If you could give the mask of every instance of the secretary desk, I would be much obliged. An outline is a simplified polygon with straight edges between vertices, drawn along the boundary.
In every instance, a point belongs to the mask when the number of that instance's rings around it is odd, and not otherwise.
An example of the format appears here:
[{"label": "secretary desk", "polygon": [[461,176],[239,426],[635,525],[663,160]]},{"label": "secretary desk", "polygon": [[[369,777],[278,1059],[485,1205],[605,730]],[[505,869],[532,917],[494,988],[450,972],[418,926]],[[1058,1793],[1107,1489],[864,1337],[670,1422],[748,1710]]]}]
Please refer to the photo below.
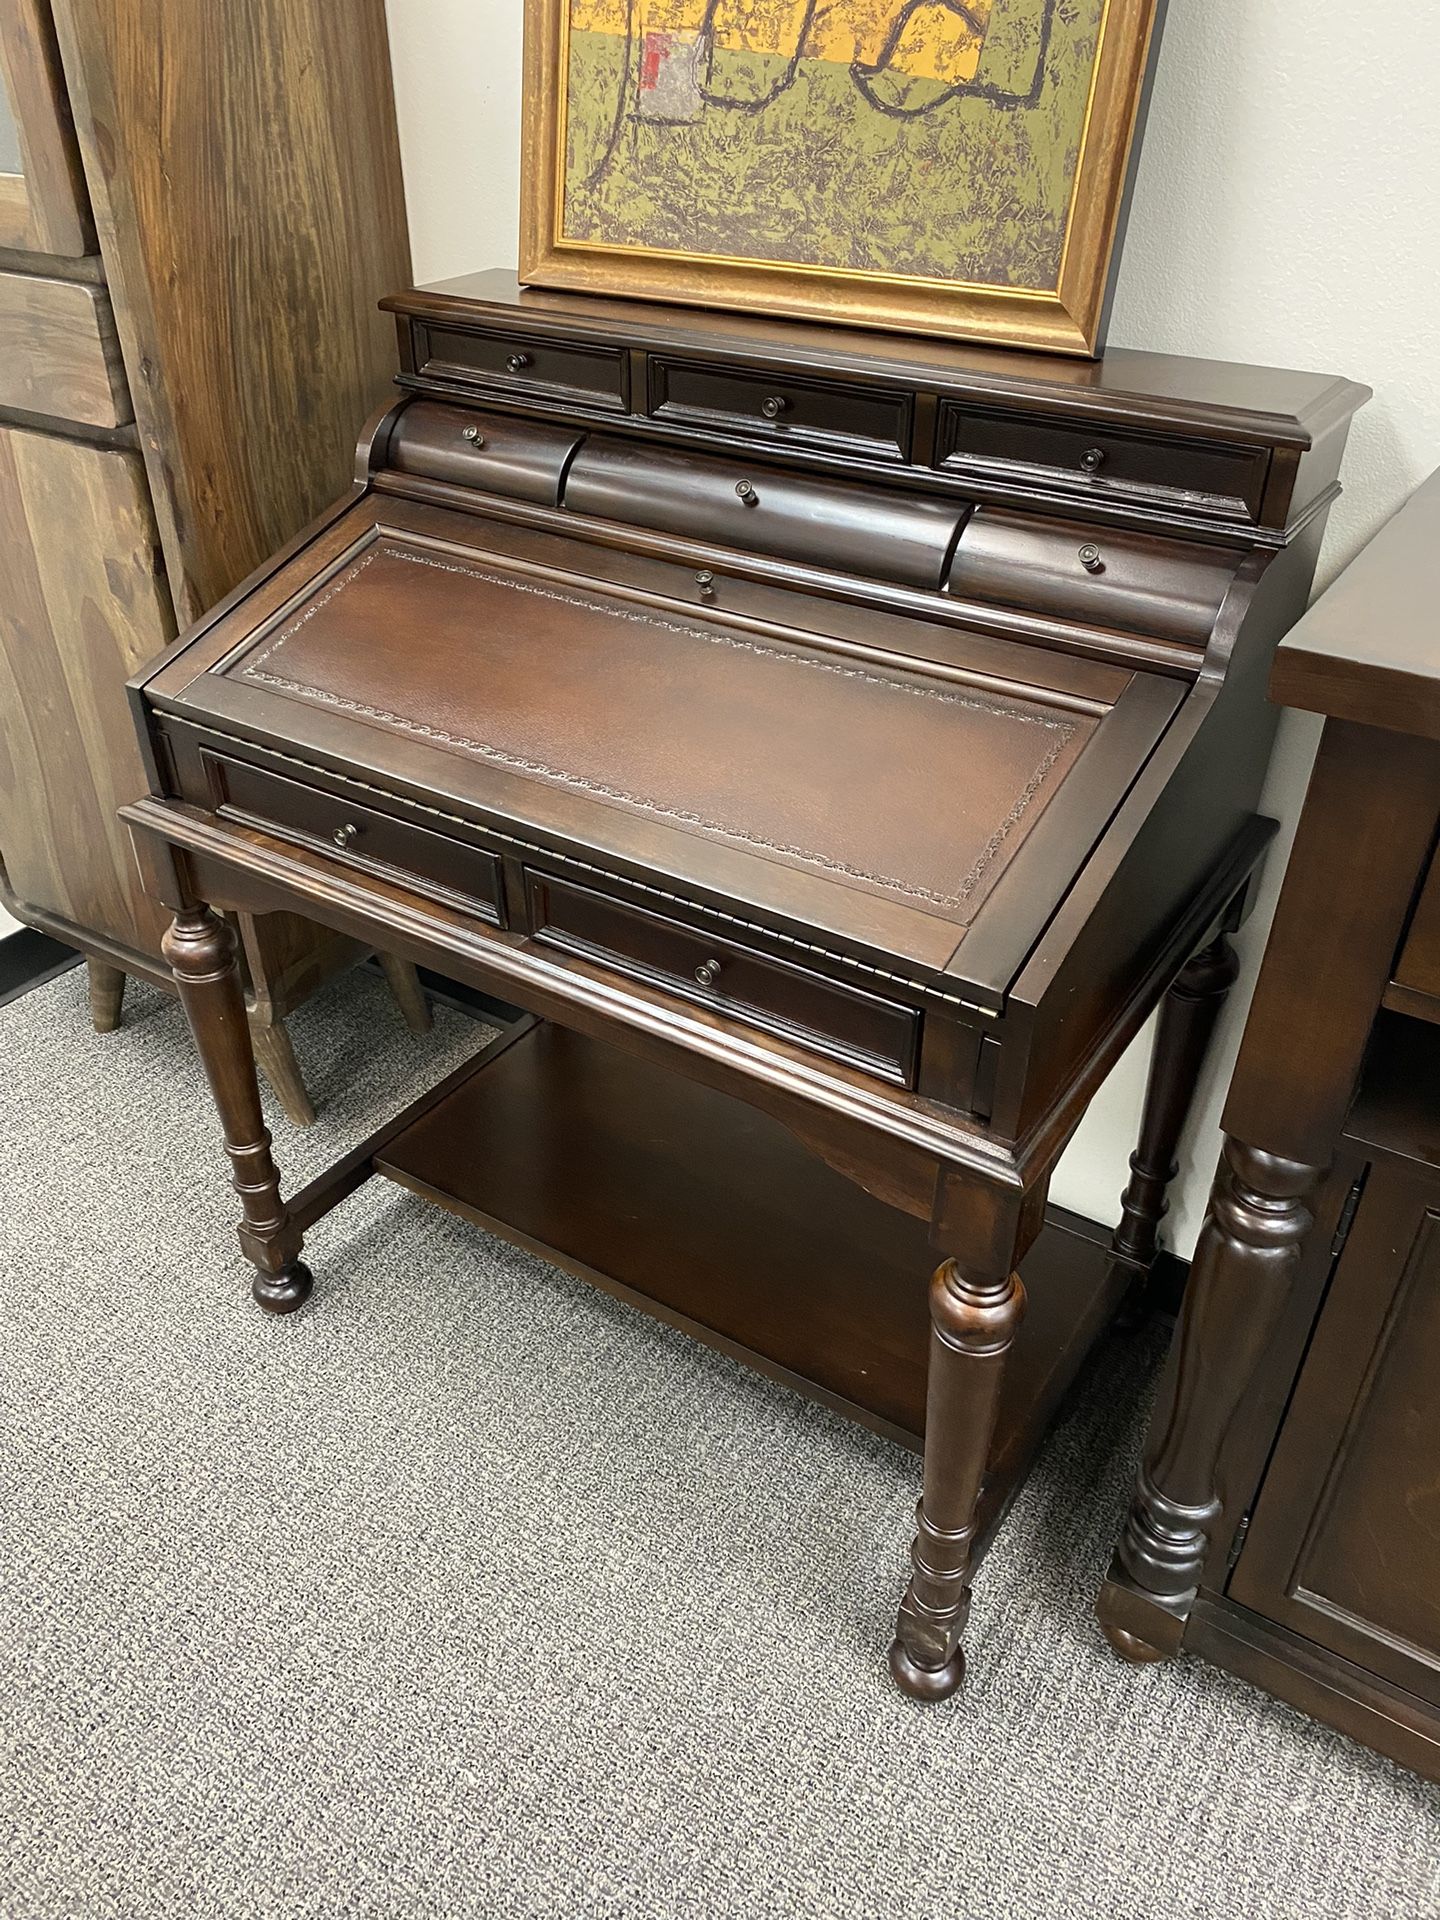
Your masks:
[{"label": "secretary desk", "polygon": [[[166,947],[220,1110],[260,1306],[287,1314],[311,1294],[304,1233],[372,1173],[399,1181],[924,1452],[923,1497],[890,1666],[898,1685],[925,1700],[955,1691],[973,1567],[1065,1391],[1118,1308],[1144,1288],[1195,1068],[1235,966],[1229,942],[1271,827],[1254,812],[1275,717],[1263,694],[1273,645],[1304,605],[1358,387],[1340,379],[1120,353],[1094,364],[522,289],[496,272],[397,296],[401,393],[362,441],[354,490],[133,683],[151,795],[125,811],[149,885],[174,917]],[[293,911],[498,994],[527,1013],[455,1076],[288,1200],[263,1125],[225,912]],[[1108,1069],[1163,1001],[1143,1128],[1113,1247],[1099,1259],[1058,1258],[1040,1241],[1050,1172]]]}]

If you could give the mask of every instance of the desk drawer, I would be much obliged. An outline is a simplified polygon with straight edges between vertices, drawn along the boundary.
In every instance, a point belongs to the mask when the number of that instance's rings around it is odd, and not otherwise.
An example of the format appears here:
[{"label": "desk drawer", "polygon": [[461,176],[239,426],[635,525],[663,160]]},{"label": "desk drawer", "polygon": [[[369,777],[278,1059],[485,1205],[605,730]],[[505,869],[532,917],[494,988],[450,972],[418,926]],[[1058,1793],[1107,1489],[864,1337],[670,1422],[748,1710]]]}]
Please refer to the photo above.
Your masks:
[{"label": "desk drawer", "polygon": [[1135,501],[1154,507],[1170,506],[1232,519],[1254,519],[1259,513],[1270,457],[1268,449],[1236,447],[1215,443],[1149,438],[1093,424],[1065,425],[1024,414],[947,402],[942,405],[936,459],[941,467],[977,478],[1026,482],[1060,488],[1083,497]]},{"label": "desk drawer", "polygon": [[920,1016],[915,1010],[835,983],[643,909],[623,905],[588,889],[530,870],[526,877],[531,931],[537,939],[651,981],[707,1007],[900,1084],[911,1084]]},{"label": "desk drawer", "polygon": [[416,328],[417,373],[494,389],[619,410],[626,406],[627,364],[622,350],[573,342],[555,343],[516,332],[471,332],[432,326]]},{"label": "desk drawer", "polygon": [[427,892],[440,892],[488,921],[500,923],[501,873],[498,859],[492,853],[237,760],[222,757],[205,750],[202,755],[216,811],[317,846],[331,856],[366,868],[383,868],[394,877]]},{"label": "desk drawer", "polygon": [[782,373],[758,374],[687,361],[669,361],[652,357],[649,364],[649,409],[651,416],[733,434],[900,460],[908,455],[912,403],[909,395],[840,384],[792,379]]}]

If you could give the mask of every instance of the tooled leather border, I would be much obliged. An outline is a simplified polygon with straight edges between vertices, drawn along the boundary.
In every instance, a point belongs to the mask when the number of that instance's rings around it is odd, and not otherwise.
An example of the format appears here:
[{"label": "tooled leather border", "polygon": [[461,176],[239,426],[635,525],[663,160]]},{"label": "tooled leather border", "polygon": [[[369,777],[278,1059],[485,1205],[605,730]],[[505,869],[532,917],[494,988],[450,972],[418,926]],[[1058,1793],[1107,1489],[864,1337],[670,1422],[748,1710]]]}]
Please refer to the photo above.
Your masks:
[{"label": "tooled leather border", "polygon": [[[335,576],[326,591],[239,667],[242,677],[448,747],[456,747],[510,769],[767,852],[910,899],[953,911],[963,908],[1008,837],[1032,803],[1076,729],[1073,722],[1038,714],[998,697],[982,698],[932,686],[912,685],[861,668],[709,630],[697,624],[674,621],[594,595],[572,593],[503,571],[435,558],[386,541],[375,545]],[[328,692],[263,669],[288,641],[382,556],[460,575],[579,608],[597,608],[606,614],[709,644],[730,647],[800,667],[860,680],[893,693],[977,711],[998,713],[1053,737],[1006,817],[992,834],[955,892],[948,894],[850,865],[808,848],[777,842],[689,811],[664,805],[473,738],[419,722],[387,709]]]}]

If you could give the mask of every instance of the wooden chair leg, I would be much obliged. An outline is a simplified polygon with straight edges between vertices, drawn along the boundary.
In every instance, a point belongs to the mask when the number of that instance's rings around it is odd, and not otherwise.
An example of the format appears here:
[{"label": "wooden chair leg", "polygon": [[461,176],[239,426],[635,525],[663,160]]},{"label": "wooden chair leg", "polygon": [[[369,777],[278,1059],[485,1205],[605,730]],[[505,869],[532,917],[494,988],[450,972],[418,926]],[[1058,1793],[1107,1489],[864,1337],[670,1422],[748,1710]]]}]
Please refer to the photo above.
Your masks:
[{"label": "wooden chair leg", "polygon": [[410,1032],[417,1036],[430,1032],[433,1022],[430,1006],[420,982],[417,970],[413,964],[395,955],[380,950],[377,958]]},{"label": "wooden chair leg", "polygon": [[1020,1277],[1006,1265],[998,1272],[963,1272],[953,1258],[940,1265],[931,1284],[931,1332],[923,1484],[912,1556],[913,1573],[899,1611],[889,1667],[896,1684],[913,1698],[929,1701],[947,1698],[962,1684],[965,1667],[962,1639],[970,1605],[970,1576],[979,1502],[994,1433],[1005,1362],[1023,1316],[1025,1297]]},{"label": "wooden chair leg", "polygon": [[1140,1469],[1129,1514],[1097,1607],[1103,1630],[1117,1652],[1134,1661],[1158,1660],[1178,1650],[1222,1508],[1217,1488],[1218,1461],[1228,1430],[1284,1306],[1311,1217],[1305,1200],[1323,1170],[1266,1153],[1229,1138],[1194,1259],[1178,1328],[1164,1421],[1151,1428],[1156,1437]]},{"label": "wooden chair leg", "polygon": [[290,1217],[281,1195],[269,1134],[264,1125],[248,1020],[236,959],[235,935],[227,923],[206,906],[193,906],[179,912],[162,942],[217,1105],[242,1211],[239,1235],[243,1250],[257,1270],[252,1289],[257,1303],[273,1314],[289,1313],[304,1303],[314,1282],[301,1259],[302,1234]]},{"label": "wooden chair leg", "polygon": [[117,1030],[122,1025],[122,1011],[127,979],[123,970],[90,956],[87,960],[89,1002],[94,1031],[104,1034]]},{"label": "wooden chair leg", "polygon": [[266,1023],[251,1013],[250,1030],[256,1060],[290,1121],[296,1126],[305,1127],[314,1123],[316,1115],[295,1056],[289,1034],[283,1022]]},{"label": "wooden chair leg", "polygon": [[1228,938],[1222,933],[1187,962],[1163,1002],[1148,1078],[1139,1141],[1130,1159],[1130,1178],[1122,1197],[1122,1217],[1111,1242],[1111,1257],[1131,1274],[1131,1290],[1121,1317],[1128,1326],[1138,1324],[1148,1311],[1151,1276],[1159,1247],[1159,1228],[1168,1209],[1167,1190],[1178,1171],[1178,1146],[1200,1072],[1218,1017],[1238,971],[1237,956]]}]

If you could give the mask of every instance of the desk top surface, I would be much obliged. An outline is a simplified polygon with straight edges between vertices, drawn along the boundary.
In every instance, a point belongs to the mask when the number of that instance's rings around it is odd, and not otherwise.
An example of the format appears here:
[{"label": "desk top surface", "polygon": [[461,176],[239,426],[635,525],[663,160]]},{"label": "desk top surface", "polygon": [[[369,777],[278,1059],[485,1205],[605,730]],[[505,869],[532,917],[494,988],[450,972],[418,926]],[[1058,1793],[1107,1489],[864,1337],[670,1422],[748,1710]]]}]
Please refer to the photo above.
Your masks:
[{"label": "desk top surface", "polygon": [[1292,630],[1277,652],[1271,696],[1286,705],[1440,740],[1440,475],[1438,471],[1411,496]]}]

